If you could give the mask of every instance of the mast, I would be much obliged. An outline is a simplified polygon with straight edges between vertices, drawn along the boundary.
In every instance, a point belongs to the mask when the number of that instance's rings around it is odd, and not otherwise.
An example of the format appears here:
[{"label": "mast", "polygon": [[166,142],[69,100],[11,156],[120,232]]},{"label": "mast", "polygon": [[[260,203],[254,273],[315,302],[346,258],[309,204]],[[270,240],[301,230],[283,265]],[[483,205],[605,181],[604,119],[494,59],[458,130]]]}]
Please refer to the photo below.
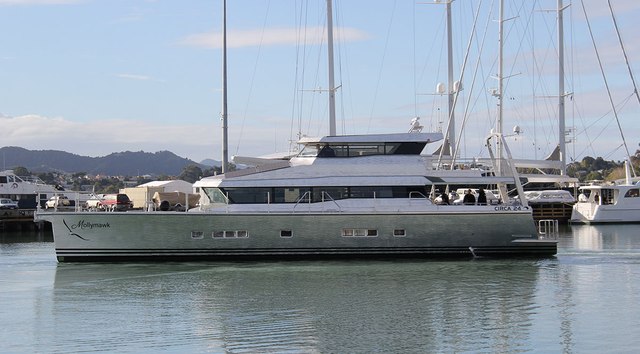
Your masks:
[{"label": "mast", "polygon": [[558,37],[558,86],[558,128],[560,159],[561,166],[560,167],[560,175],[566,175],[566,140],[565,135],[566,131],[565,122],[565,104],[564,71],[564,44],[563,21],[563,13],[564,9],[563,4],[563,0],[557,0],[558,8],[557,12],[558,29],[557,33]]},{"label": "mast", "polygon": [[222,54],[223,52],[222,65],[223,69],[222,78],[222,88],[223,92],[222,97],[222,111],[221,115],[222,125],[222,173],[226,173],[228,166],[228,136],[227,119],[228,115],[227,108],[227,44],[226,21],[226,0],[223,0],[223,47]]},{"label": "mast", "polygon": [[[503,52],[504,40],[503,36],[504,18],[504,0],[500,0],[499,7],[499,21],[498,19],[499,27],[499,47],[498,70],[498,87],[496,95],[498,102],[498,113],[496,130],[501,137],[503,133]],[[502,139],[498,139],[497,158],[497,169],[499,174],[502,174],[502,168],[501,170],[503,154]]]},{"label": "mast", "polygon": [[328,57],[329,93],[329,136],[336,136],[335,97],[334,67],[333,38],[333,21],[332,0],[327,0],[327,33]]},{"label": "mast", "polygon": [[455,123],[454,100],[454,96],[455,92],[454,87],[453,62],[452,26],[451,5],[451,1],[447,1],[446,6],[446,12],[447,20],[446,18],[448,49],[447,47],[448,55],[448,101],[449,123],[448,139],[449,143],[449,152],[452,157],[454,152],[452,148],[456,146],[455,141]]}]

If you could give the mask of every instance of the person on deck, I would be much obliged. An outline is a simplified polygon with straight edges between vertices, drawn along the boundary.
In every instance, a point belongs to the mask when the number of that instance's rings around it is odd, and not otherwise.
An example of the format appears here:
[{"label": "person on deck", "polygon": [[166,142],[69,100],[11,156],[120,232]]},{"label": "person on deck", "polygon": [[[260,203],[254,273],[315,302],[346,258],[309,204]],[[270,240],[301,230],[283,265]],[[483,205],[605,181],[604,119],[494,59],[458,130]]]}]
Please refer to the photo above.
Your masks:
[{"label": "person on deck", "polygon": [[487,201],[486,194],[483,188],[480,188],[478,192],[477,204],[480,205],[487,205]]},{"label": "person on deck", "polygon": [[318,155],[320,157],[335,157],[336,155],[334,150],[327,144],[325,144],[323,148],[320,151]]},{"label": "person on deck", "polygon": [[439,204],[445,205],[449,205],[450,203],[449,197],[448,197],[447,193],[442,193],[440,197],[441,199],[441,203]]},{"label": "person on deck", "polygon": [[463,204],[466,205],[475,205],[476,199],[474,195],[471,190],[472,189],[468,189],[463,198]]}]

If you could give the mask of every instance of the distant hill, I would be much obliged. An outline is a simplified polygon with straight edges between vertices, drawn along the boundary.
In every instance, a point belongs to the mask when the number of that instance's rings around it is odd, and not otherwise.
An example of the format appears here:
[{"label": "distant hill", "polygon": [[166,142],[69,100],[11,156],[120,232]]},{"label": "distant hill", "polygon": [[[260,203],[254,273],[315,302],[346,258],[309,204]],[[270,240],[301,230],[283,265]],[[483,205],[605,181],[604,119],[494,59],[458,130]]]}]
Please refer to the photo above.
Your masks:
[{"label": "distant hill", "polygon": [[161,151],[153,153],[140,151],[136,152],[129,151],[113,153],[103,157],[94,157],[82,156],[62,151],[52,150],[30,150],[19,147],[1,147],[0,156],[3,169],[11,169],[15,167],[22,166],[35,173],[46,172],[64,172],[68,173],[83,172],[91,174],[135,176],[148,174],[153,175],[170,175],[175,176],[180,174],[187,165],[196,165],[204,169],[208,167],[188,159],[180,157],[169,151]]},{"label": "distant hill", "polygon": [[223,162],[215,160],[211,159],[205,159],[200,162],[200,164],[210,167],[221,167]]}]

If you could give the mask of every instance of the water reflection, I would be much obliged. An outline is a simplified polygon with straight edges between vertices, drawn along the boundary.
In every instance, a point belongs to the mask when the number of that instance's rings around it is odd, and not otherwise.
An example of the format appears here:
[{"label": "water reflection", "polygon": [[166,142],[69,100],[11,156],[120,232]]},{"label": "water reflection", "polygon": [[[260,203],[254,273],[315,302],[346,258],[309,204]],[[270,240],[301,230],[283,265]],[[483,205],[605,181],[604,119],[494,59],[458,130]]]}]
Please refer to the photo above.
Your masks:
[{"label": "water reflection", "polygon": [[0,231],[0,244],[26,243],[35,242],[53,242],[53,235],[51,229],[46,229],[24,228],[26,229],[10,230],[4,230]]},{"label": "water reflection", "polygon": [[637,329],[640,322],[640,225],[573,226],[561,230],[559,256],[539,260],[531,259],[447,261],[347,261],[212,263],[56,264],[53,243],[38,241],[38,237],[18,240],[13,236],[0,245],[0,318],[6,319],[0,338],[0,352],[44,352],[59,353],[95,351],[144,353],[162,350],[176,352],[565,352],[635,352],[640,345]]},{"label": "water reflection", "polygon": [[606,250],[620,250],[637,251],[640,247],[640,224],[617,224],[613,225],[571,225],[573,248],[577,250],[599,251]]},{"label": "water reflection", "polygon": [[[70,349],[80,351],[90,345],[100,349],[141,348],[151,349],[159,345],[172,349],[205,350],[240,352],[304,352],[403,351],[420,349],[428,351],[513,351],[531,341],[532,318],[538,311],[535,299],[538,266],[535,261],[495,261],[393,262],[388,261],[255,263],[98,265],[60,264],[56,270],[51,325],[54,334],[45,341],[75,345]],[[77,342],[71,340],[80,331],[87,334],[85,341]],[[109,323],[119,323],[114,329]]]}]

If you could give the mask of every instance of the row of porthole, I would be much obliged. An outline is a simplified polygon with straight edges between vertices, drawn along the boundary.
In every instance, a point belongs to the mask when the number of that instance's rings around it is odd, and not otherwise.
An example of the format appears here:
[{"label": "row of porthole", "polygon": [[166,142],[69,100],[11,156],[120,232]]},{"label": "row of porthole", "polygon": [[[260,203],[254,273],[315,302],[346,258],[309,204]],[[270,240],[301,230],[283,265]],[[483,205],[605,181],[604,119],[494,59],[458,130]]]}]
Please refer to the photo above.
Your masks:
[{"label": "row of porthole", "polygon": [[[342,237],[378,237],[378,229],[352,229],[348,228],[346,229],[342,229]],[[393,234],[394,237],[403,237],[407,235],[405,229],[394,229]]]},{"label": "row of porthole", "polygon": [[[212,238],[248,238],[249,236],[248,231],[244,230],[240,230],[232,231],[227,230],[223,231],[214,231],[210,234]],[[204,239],[204,232],[200,231],[191,231],[191,239]]]},{"label": "row of porthole", "polygon": [[[378,237],[378,229],[349,229],[342,229],[341,237]],[[210,236],[215,239],[222,238],[248,238],[249,234],[247,230],[226,230],[222,231],[213,231]],[[191,239],[204,239],[204,232],[200,231],[191,231]],[[293,237],[293,233],[292,230],[280,230],[280,237],[287,238]],[[403,229],[394,229],[393,236],[398,237],[402,237],[406,236],[406,231]]]}]

